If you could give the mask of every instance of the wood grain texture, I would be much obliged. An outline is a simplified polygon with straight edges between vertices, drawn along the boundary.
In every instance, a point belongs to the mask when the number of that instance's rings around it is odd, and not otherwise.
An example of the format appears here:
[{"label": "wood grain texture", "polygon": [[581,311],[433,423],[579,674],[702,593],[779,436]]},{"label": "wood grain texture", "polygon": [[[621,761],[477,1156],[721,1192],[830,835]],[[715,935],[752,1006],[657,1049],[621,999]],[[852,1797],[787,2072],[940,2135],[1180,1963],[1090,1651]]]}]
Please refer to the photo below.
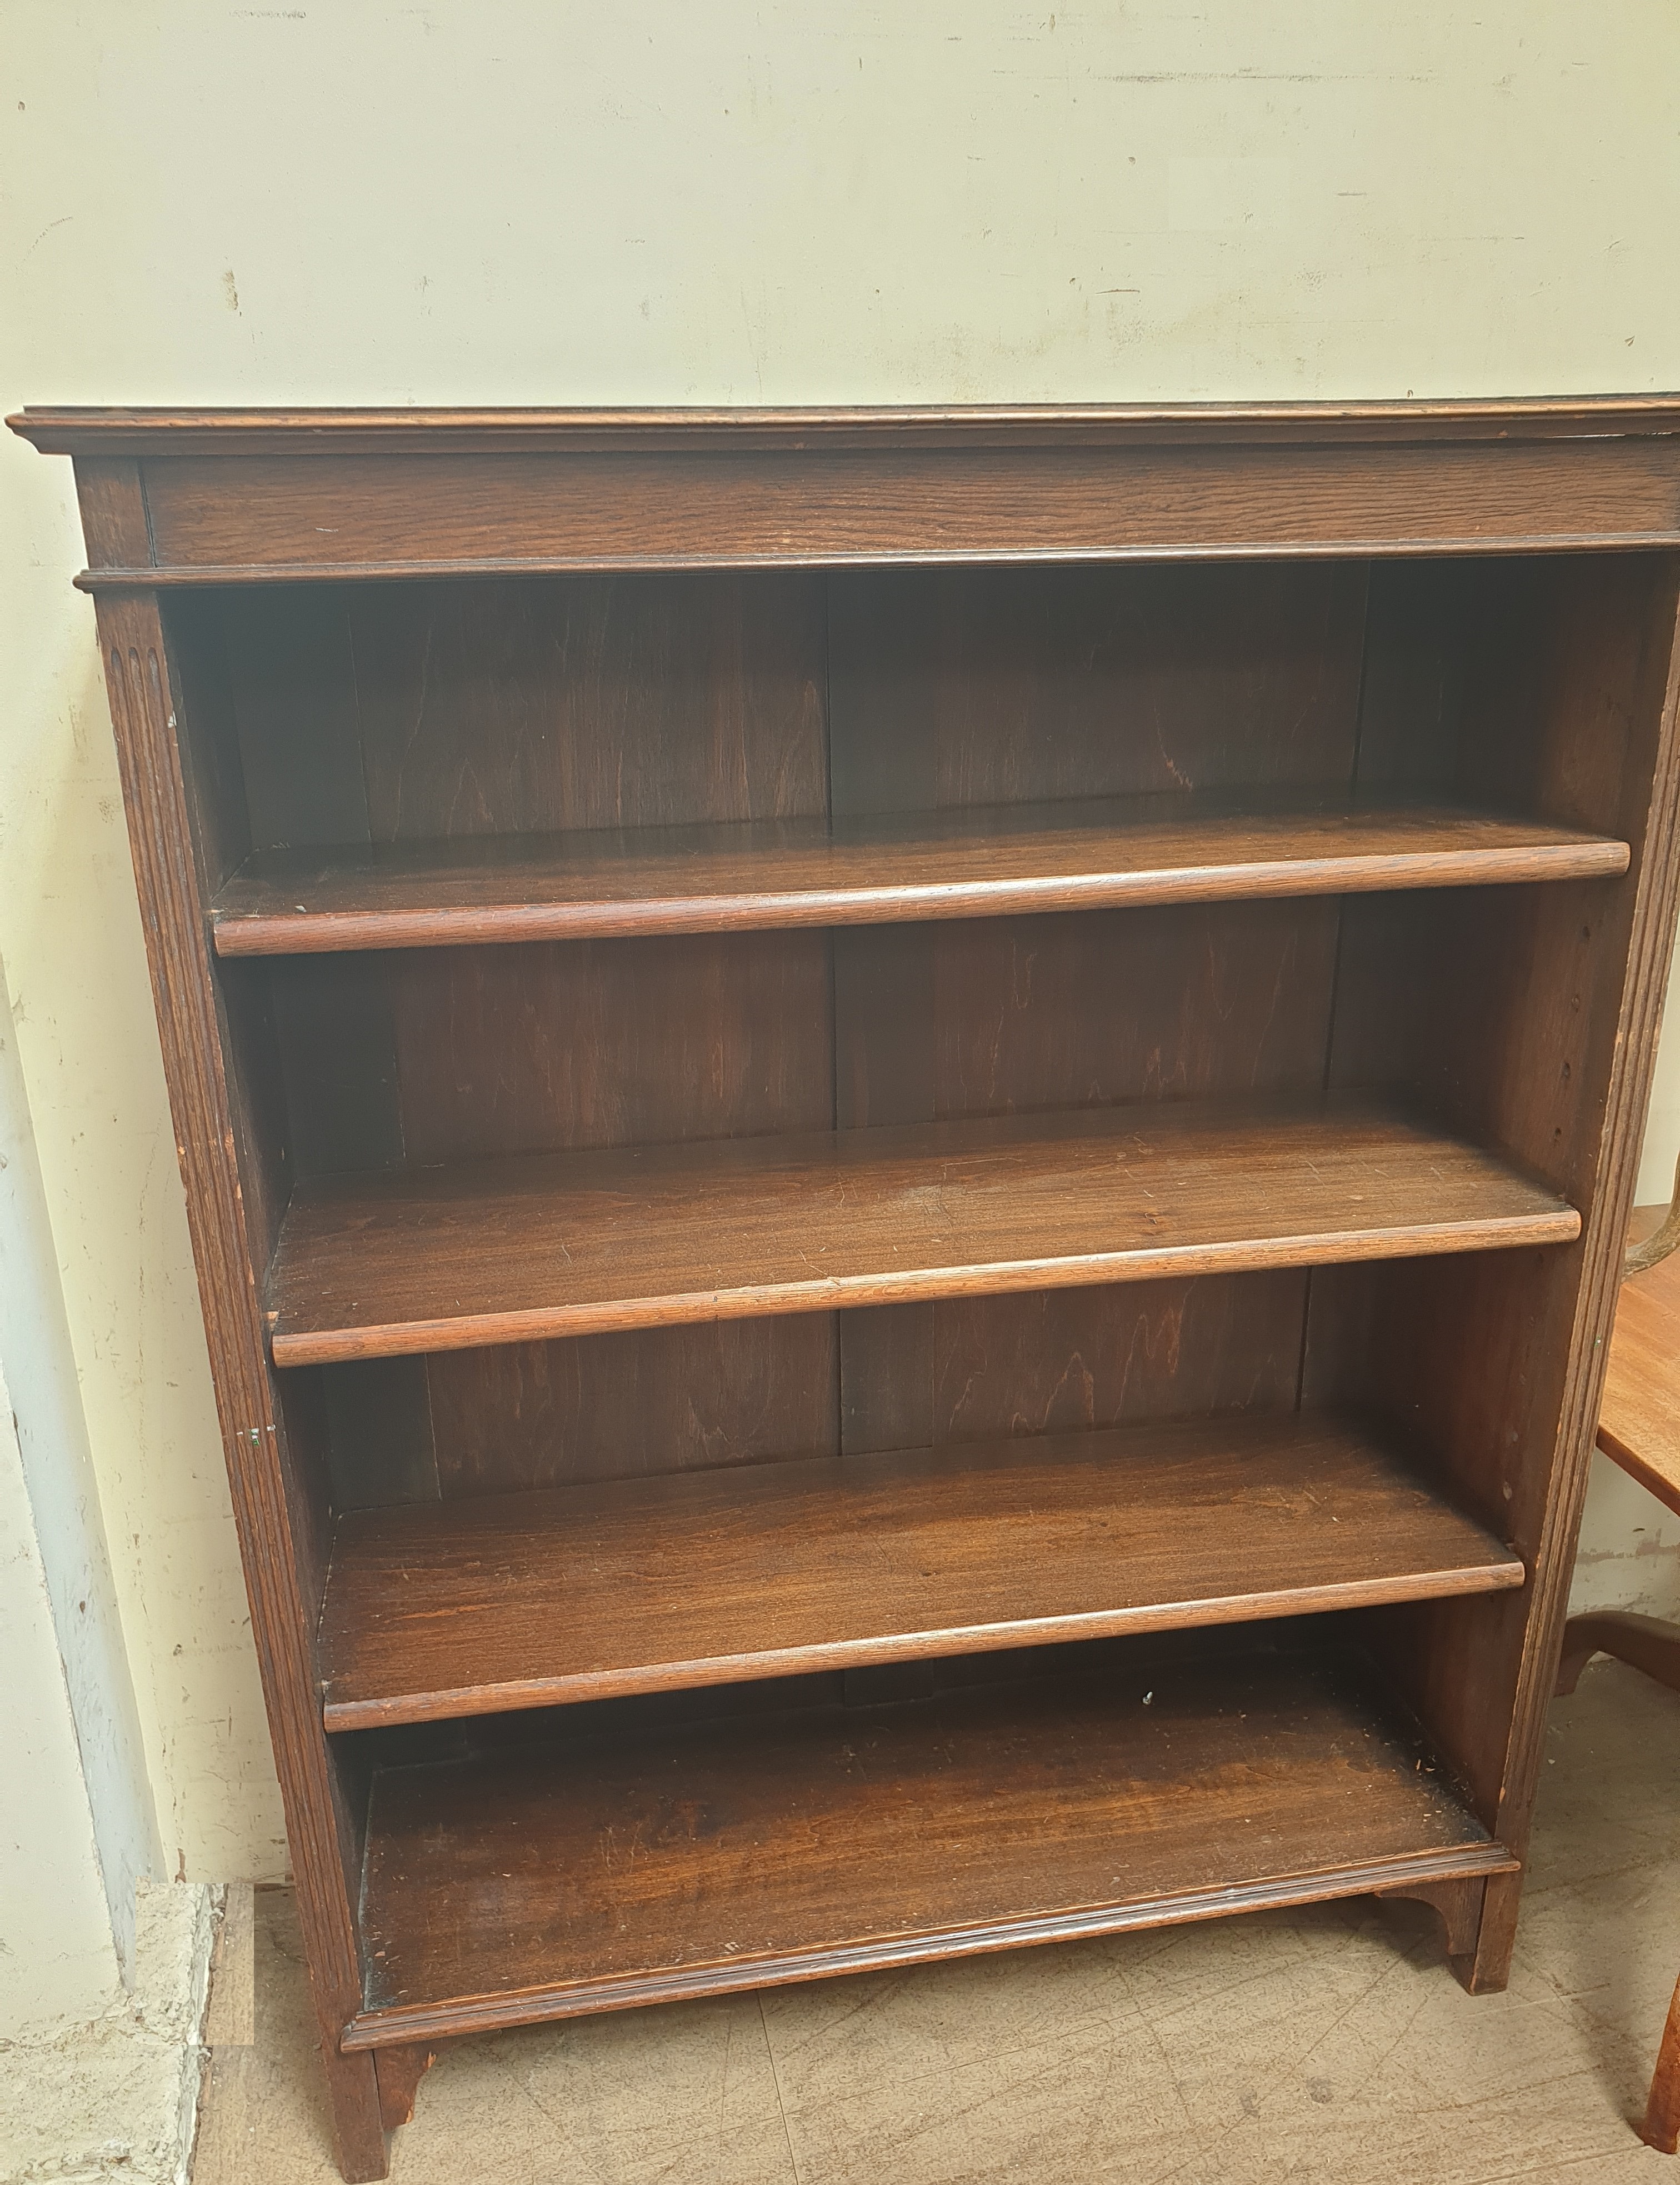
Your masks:
[{"label": "wood grain texture", "polygon": [[[337,1507],[355,1509],[819,1456],[1055,1433],[1186,1415],[1293,1407],[1297,1396],[1306,1272],[1287,1270],[1268,1274],[1100,1286],[850,1312],[726,1321],[331,1366]],[[840,1385],[839,1336],[844,1323],[846,1375]]]},{"label": "wood grain texture", "polygon": [[550,1343],[439,1353],[419,1361],[393,1362],[426,1377],[438,1491],[444,1500],[838,1453],[837,1330],[834,1314],[813,1313],[617,1332]]},{"label": "wood grain texture", "polygon": [[1616,875],[1627,869],[1627,845],[1520,818],[1441,809],[1200,816],[1158,806],[1147,816],[1073,805],[946,819],[776,824],[442,842],[378,854],[272,852],[250,859],[220,890],[213,913],[215,946],[222,957],[887,922],[1171,902],[1499,884]]},{"label": "wood grain texture", "polygon": [[1676,1513],[1680,1515],[1680,1254],[1621,1284],[1599,1417],[1597,1445]]},{"label": "wood grain texture", "polygon": [[[1160,1099],[1309,1098],[1318,1094],[1331,1009],[1339,911],[1333,899],[1213,904],[836,932],[834,942],[838,1117],[842,1128],[926,1123]],[[1204,1288],[1188,1311],[1159,1296],[1135,1295],[1128,1284],[1009,1298],[949,1299],[843,1314],[840,1331],[845,1447],[865,1450],[1012,1430],[1018,1417],[1072,1426],[1143,1415],[1147,1390],[1165,1412],[1293,1398],[1305,1302],[1304,1277],[1283,1276],[1264,1291],[1227,1283],[1220,1308]]]},{"label": "wood grain texture", "polygon": [[[829,744],[833,800],[838,814],[941,812],[951,826],[1041,797],[1151,797],[1167,813],[1348,808],[1356,750],[1366,567],[1299,564],[840,571],[829,575]],[[1210,1098],[1319,1092],[1331,1015],[1340,908],[1335,897],[1305,901],[1191,903],[837,931],[834,936],[837,1120],[842,1127],[935,1121],[1174,1096]],[[841,1316],[843,1445],[862,1451],[1154,1415],[1294,1400],[1305,1299],[1304,1273],[930,1302]]]},{"label": "wood grain texture", "polygon": [[[338,593],[354,670],[370,842],[384,844],[579,830],[795,820],[825,813],[825,601],[819,575],[690,572],[684,575],[387,587]],[[271,594],[266,610],[282,627],[290,618],[289,595]],[[310,839],[342,842],[356,835],[322,831]]]},{"label": "wood grain texture", "polygon": [[363,1922],[369,1964],[366,2007],[345,2034],[349,2048],[907,1963],[1507,1868],[1510,1858],[1465,1810],[1420,1746],[1389,1718],[1355,1667],[1311,1654],[1279,1658],[1233,1652],[1202,1665],[1117,1653],[1110,1672],[941,1694],[930,1700],[609,1737],[380,1774],[375,1785]]},{"label": "wood grain texture", "polygon": [[87,585],[411,577],[431,574],[986,561],[1321,556],[1660,546],[1680,544],[1680,444],[1671,437],[1601,438],[1570,443],[1462,440],[1429,444],[1009,449],[697,450],[679,462],[651,450],[550,455],[345,455],[329,467],[307,456],[160,455],[142,463],[153,561],[143,567],[87,572]]},{"label": "wood grain texture", "polygon": [[270,1280],[269,1312],[275,1363],[292,1366],[644,1326],[1113,1280],[1569,1242],[1580,1232],[1575,1210],[1487,1154],[1384,1109],[1351,1100],[1267,1111],[1175,1103],[1046,1117],[633,1148],[321,1182],[299,1189],[287,1219]]},{"label": "wood grain texture", "polygon": [[[393,1091],[405,1159],[421,1167],[486,1155],[828,1130],[833,1124],[832,1004],[829,953],[819,932],[793,931],[424,952],[361,959],[375,990],[389,997],[396,1064]],[[313,975],[327,967],[319,961],[298,969]]]},{"label": "wood grain texture", "polygon": [[500,835],[795,819],[825,812],[825,615],[821,577],[801,574],[727,575],[695,572],[682,575],[358,588],[213,590],[183,595],[175,612],[191,619],[194,653],[223,657],[248,789],[249,847],[257,851],[474,840],[491,856]]},{"label": "wood grain texture", "polygon": [[140,467],[135,458],[115,452],[89,456],[76,467],[75,486],[85,545],[91,559],[102,563],[142,563],[152,559]]},{"label": "wood grain texture", "polygon": [[[828,954],[821,935],[802,932],[762,937],[729,936],[312,959],[274,965],[287,998],[293,1143],[304,1177],[408,1160],[438,1163],[501,1154],[825,1128],[832,1122],[831,1012]],[[555,1484],[617,1464],[628,1471],[821,1451],[834,1446],[834,1331],[823,1316],[787,1320],[488,1350],[429,1361],[401,1408],[428,1411],[433,1494]],[[339,1492],[352,1505],[384,1499],[366,1437],[334,1431]],[[394,1453],[421,1445],[411,1432]]]},{"label": "wood grain texture", "polygon": [[[1238,811],[1345,802],[1353,772],[1368,568],[1355,562],[1319,566],[1294,563],[862,569],[829,573],[829,694],[831,798],[836,817],[964,810],[1060,800],[1169,795],[1206,799],[1214,812],[1225,791]],[[1194,814],[1190,802],[1161,808]]]},{"label": "wood grain texture", "polygon": [[1338,910],[1333,899],[1222,903],[846,930],[833,936],[837,1120],[842,1129],[951,1120],[1162,1099],[1252,1099],[1317,1094],[1334,984]]},{"label": "wood grain texture", "polygon": [[452,455],[346,455],[329,467],[308,457],[164,455],[142,464],[153,559],[148,565],[87,571],[86,586],[411,578],[433,574],[985,561],[1323,556],[1661,546],[1680,543],[1680,448],[1672,438],[1601,438],[1566,445],[1511,440],[1426,444],[958,450],[929,448],[692,452],[678,463],[656,451]]},{"label": "wood grain texture", "polygon": [[1256,1273],[1107,1284],[859,1310],[840,1316],[841,1446],[849,1453],[965,1444],[1023,1434],[1049,1434],[1183,1417],[1292,1409],[1297,1402],[1308,1271],[1284,1269]]},{"label": "wood grain texture", "polygon": [[[824,614],[820,578],[688,575],[683,578],[207,595],[202,640],[226,651],[258,843],[471,839],[487,852],[522,830],[785,823],[825,808]],[[827,943],[812,931],[767,936],[721,935],[308,958],[228,966],[267,981],[277,1022],[287,1143],[300,1176],[506,1153],[827,1127],[832,1123],[831,1003]],[[789,1321],[555,1352],[538,1347],[442,1359],[360,1401],[341,1376],[332,1410],[334,1489],[346,1507],[405,1495],[544,1484],[600,1471],[818,1452],[834,1444],[833,1328]]]},{"label": "wood grain texture", "polygon": [[1493,1536],[1443,1505],[1398,1457],[1351,1422],[1289,1415],[1231,1417],[874,1456],[821,1460],[362,1513],[340,1522],[319,1643],[329,1731],[1155,1629],[1186,1628],[1521,1584],[1524,1568]]}]

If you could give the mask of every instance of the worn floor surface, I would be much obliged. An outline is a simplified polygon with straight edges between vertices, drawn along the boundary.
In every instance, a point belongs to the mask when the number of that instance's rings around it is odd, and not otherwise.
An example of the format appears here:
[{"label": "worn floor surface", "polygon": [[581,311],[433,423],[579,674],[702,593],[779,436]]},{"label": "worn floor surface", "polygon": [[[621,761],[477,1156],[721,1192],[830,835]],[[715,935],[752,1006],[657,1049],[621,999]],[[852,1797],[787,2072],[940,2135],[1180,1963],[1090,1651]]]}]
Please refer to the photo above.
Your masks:
[{"label": "worn floor surface", "polygon": [[215,1916],[213,1891],[202,1886],[142,1882],[138,1892],[133,1986],[114,1991],[102,2015],[65,2028],[52,2038],[0,2040],[0,2185],[176,2185],[189,2148],[203,2054],[199,2042]]},{"label": "worn floor surface", "polygon": [[[1444,1967],[1432,1914],[1360,1901],[595,2019],[471,2042],[446,2051],[421,2087],[416,2118],[394,2140],[395,2185],[1260,2185],[1260,2181],[1493,2185],[1493,2181],[1680,2180],[1680,2161],[1646,2150],[1632,2134],[1680,1959],[1680,1700],[1616,1664],[1598,1664],[1553,1712],[1543,1791],[1512,1984],[1504,1997],[1470,1999]],[[199,2140],[194,2185],[311,2185],[334,2178],[290,1898],[277,1892],[259,1898],[256,2043],[217,2050]]]}]

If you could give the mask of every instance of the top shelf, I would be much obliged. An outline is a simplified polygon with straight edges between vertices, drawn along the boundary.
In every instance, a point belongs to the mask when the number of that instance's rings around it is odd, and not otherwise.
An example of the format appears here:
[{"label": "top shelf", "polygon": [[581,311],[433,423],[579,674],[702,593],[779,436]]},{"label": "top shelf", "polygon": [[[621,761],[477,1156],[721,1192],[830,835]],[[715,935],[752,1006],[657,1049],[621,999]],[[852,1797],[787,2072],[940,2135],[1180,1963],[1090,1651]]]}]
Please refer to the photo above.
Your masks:
[{"label": "top shelf", "polygon": [[1169,902],[1613,877],[1628,869],[1627,844],[1542,821],[1449,807],[1345,803],[1270,809],[1181,795],[865,819],[830,824],[827,819],[267,852],[250,858],[221,890],[211,910],[215,948],[224,958],[933,919]]}]

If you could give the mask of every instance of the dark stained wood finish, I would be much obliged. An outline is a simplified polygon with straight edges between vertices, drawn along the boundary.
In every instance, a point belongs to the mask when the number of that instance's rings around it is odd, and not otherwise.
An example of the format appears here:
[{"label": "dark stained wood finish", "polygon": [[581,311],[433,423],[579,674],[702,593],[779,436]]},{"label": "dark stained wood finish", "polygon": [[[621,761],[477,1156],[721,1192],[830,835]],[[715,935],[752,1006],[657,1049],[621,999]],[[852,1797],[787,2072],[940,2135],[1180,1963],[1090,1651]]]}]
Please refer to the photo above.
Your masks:
[{"label": "dark stained wood finish", "polygon": [[[393,1089],[405,1161],[419,1167],[492,1155],[828,1131],[833,1121],[832,1008],[828,954],[820,934],[798,931],[760,936],[737,935],[410,953],[363,962],[389,998],[395,1069]],[[299,976],[317,976],[323,965],[298,965]]]},{"label": "dark stained wood finish", "polygon": [[393,2131],[412,2121],[419,2083],[437,2057],[437,2048],[426,2042],[384,2048],[374,2052],[382,2124],[387,2131]]},{"label": "dark stained wood finish", "polygon": [[[1247,564],[907,568],[834,571],[829,577],[829,698],[832,807],[838,818],[964,811],[984,825],[991,807],[1071,799],[1164,796],[1219,804],[1221,791],[1258,816],[1271,806],[1347,803],[1356,733],[1368,570],[1355,561],[1324,565]],[[1196,802],[1163,806],[1193,819]]]},{"label": "dark stained wood finish", "polygon": [[842,1447],[850,1453],[957,1445],[1026,1434],[1051,1434],[1180,1417],[1292,1410],[1297,1403],[1309,1271],[1286,1268],[1252,1274],[1098,1285],[862,1310],[839,1316]]},{"label": "dark stained wood finish", "polygon": [[[383,2174],[386,2103],[370,2054],[498,2022],[1365,1889],[1443,1889],[1471,1987],[1504,1983],[1677,901],[1680,400],[970,412],[36,413],[25,434],[74,452],[193,1236],[343,2166]],[[1415,1456],[1432,1495],[1510,1544],[1527,1584],[1353,1611],[1387,1699],[1357,1699],[1308,1663],[1249,1707],[1260,1629],[1091,1641],[1107,1665],[1080,1684],[1085,1649],[991,1652],[327,1736],[317,1630],[330,1541],[350,1510],[685,1474],[722,1462],[754,1508],[749,1467],[963,1449],[1021,1433],[1294,1410],[1304,1394]],[[777,903],[824,925],[576,937],[223,958],[210,938],[215,899],[272,854],[469,892],[373,906],[451,916],[514,908],[590,830],[640,835],[591,846],[621,876],[536,905],[715,906],[756,890],[731,874],[829,860]],[[1157,795],[1180,830],[1225,798],[1249,890],[1280,813],[1497,813],[1524,831],[1505,885],[1424,888],[1419,865],[1311,866],[1333,893],[1290,893],[1141,903],[1099,799]],[[661,828],[764,830],[704,884],[622,880]],[[1199,1702],[1145,1652],[1215,1641]],[[1388,1703],[1418,1719],[1441,1772],[1381,1726]],[[1126,883],[1112,904],[998,890]],[[285,1344],[328,1362],[271,1374],[267,1313]],[[876,885],[896,891],[890,921],[841,924]],[[1162,886],[1226,853],[1148,857]],[[1033,813],[980,811],[1062,800],[1044,858]],[[862,841],[885,882],[830,873]],[[1109,844],[1068,866],[1064,825]]]},{"label": "dark stained wood finish", "polygon": [[1487,1886],[1485,1875],[1381,1889],[1374,1893],[1385,1899],[1409,1899],[1427,1903],[1440,1917],[1448,1959],[1458,1970],[1475,1951]]},{"label": "dark stained wood finish", "polygon": [[[484,847],[517,830],[792,823],[825,807],[825,602],[817,578],[686,577],[204,595],[192,601],[193,656],[224,654],[255,844],[471,837]],[[255,1073],[287,1088],[285,1139],[299,1176],[491,1154],[829,1127],[833,1119],[830,975],[823,936],[810,931],[756,942],[745,936],[447,952],[228,967],[266,986],[279,1031],[280,1067]],[[371,1406],[341,1379],[332,1408],[335,1489],[351,1507],[391,1493],[550,1483],[619,1463],[640,1471],[739,1456],[811,1454],[834,1445],[833,1328],[792,1321],[537,1355],[495,1351],[435,1361],[397,1393],[401,1432],[363,1431]]]},{"label": "dark stained wood finish", "polygon": [[[390,1369],[425,1374],[439,1495],[445,1499],[835,1454],[840,1445],[835,1393],[838,1372],[836,1316],[815,1312],[779,1318],[708,1322],[394,1361]],[[355,1366],[332,1369],[354,1378],[370,1369]]]},{"label": "dark stained wood finish", "polygon": [[[1323,898],[1301,902],[1227,903],[843,930],[834,935],[837,1121],[843,1129],[937,1123],[1171,1099],[1254,1101],[1318,1096],[1335,980],[1337,905]],[[1096,996],[1124,997],[1124,1007],[1093,1007]]]},{"label": "dark stained wood finish", "polygon": [[1214,1624],[1521,1584],[1524,1568],[1492,1535],[1441,1503],[1401,1461],[1353,1424],[1292,1415],[1239,1417],[751,1468],[360,1513],[338,1531],[320,1640],[327,1725],[331,1731],[1155,1629]]},{"label": "dark stained wood finish", "polygon": [[1010,1120],[726,1141],[511,1161],[320,1183],[299,1191],[271,1275],[269,1312],[275,1363],[293,1366],[728,1317],[1125,1279],[1571,1242],[1580,1230],[1574,1209],[1489,1155],[1381,1107],[1345,1100],[1269,1111],[1174,1103]]},{"label": "dark stained wood finish", "polygon": [[[1455,709],[1481,719],[1482,734],[1462,746],[1465,769],[1529,779],[1536,802],[1557,820],[1615,831],[1633,848],[1625,881],[1418,899],[1405,919],[1381,897],[1348,905],[1331,1081],[1407,1083],[1432,1109],[1551,1176],[1583,1211],[1583,1240],[1572,1254],[1515,1256],[1496,1273],[1456,1260],[1420,1283],[1396,1267],[1370,1282],[1337,1274],[1315,1278],[1306,1389],[1322,1403],[1355,1386],[1425,1436],[1454,1493],[1508,1533],[1535,1575],[1523,1595],[1396,1611],[1385,1659],[1398,1684],[1470,1786],[1478,1809],[1519,1852],[1526,1847],[1580,1516],[1677,907],[1676,612],[1680,563],[1658,557],[1501,566],[1476,573],[1462,642],[1429,676],[1451,733]],[[1500,1987],[1509,1965],[1518,1884],[1491,1883],[1474,1984]],[[1398,712],[1372,718],[1369,703],[1363,757],[1402,733]],[[1380,659],[1368,671],[1368,701],[1388,678]]]},{"label": "dark stained wood finish", "polygon": [[[1354,766],[1367,573],[1362,564],[840,571],[830,577],[829,748],[835,813],[941,812],[983,823],[999,802],[1076,796],[1154,797],[1166,812],[1348,804]],[[1340,906],[1320,899],[1195,904],[837,932],[834,937],[837,1120],[842,1127],[929,1122],[1147,1099],[1315,1096],[1321,1087],[1333,1003]],[[1242,1284],[1152,1285],[1149,1304],[1125,1287],[939,1302],[841,1316],[843,1445],[861,1451],[1015,1431],[1022,1420],[1066,1426],[1243,1403],[1292,1402],[1298,1374],[1306,1277]]]},{"label": "dark stained wood finish", "polygon": [[[335,2149],[347,2181],[382,2177],[387,2160],[371,2059],[342,2054],[337,2034],[360,1996],[360,1950],[346,1871],[355,1847],[320,1726],[311,1639],[321,1580],[321,1518],[306,1456],[289,1450],[289,1419],[269,1371],[259,1320],[258,1257],[275,1214],[268,1198],[271,1177],[243,1128],[248,1112],[237,1072],[229,1070],[227,1023],[210,975],[204,908],[207,897],[176,735],[171,665],[155,601],[114,597],[98,603],[98,625],[170,1104],[263,1690],[276,1749],[332,2104]],[[92,539],[104,521],[142,522],[130,493],[125,516],[120,481],[101,478],[83,522]]]},{"label": "dark stained wood finish", "polygon": [[896,412],[663,413],[639,433],[624,413],[436,413],[430,439],[412,413],[349,421],[341,413],[294,412],[265,427],[242,413],[25,412],[9,422],[42,448],[141,457],[150,549],[142,558],[94,567],[84,582],[146,584],[496,570],[1024,558],[1447,552],[1680,543],[1680,458],[1672,400],[1506,408],[1440,404],[1407,416],[1393,405],[1284,411]]},{"label": "dark stained wood finish", "polygon": [[243,774],[246,851],[426,843],[472,836],[491,856],[501,835],[796,820],[825,813],[826,605],[820,576],[690,573],[680,576],[189,592],[170,604],[193,656],[219,660]]},{"label": "dark stained wood finish", "polygon": [[[322,1372],[340,1395],[335,1437],[341,1508],[503,1492],[868,1450],[899,1449],[1111,1425],[1191,1414],[1292,1408],[1298,1389],[1306,1272],[1278,1273],[1089,1287],[914,1306],[722,1322],[327,1367]],[[867,1387],[857,1378],[859,1353],[867,1349],[879,1371]],[[844,1324],[849,1379],[840,1389],[838,1333]]]},{"label": "dark stained wood finish", "polygon": [[343,455],[330,468],[308,458],[164,455],[142,463],[155,561],[149,567],[89,570],[87,585],[394,578],[433,574],[990,560],[1165,559],[1207,554],[1281,557],[1558,549],[1602,542],[1625,548],[1680,545],[1680,458],[1671,439],[1601,439],[1576,443],[1563,461],[1550,444],[1459,441],[1435,445],[1113,449],[694,453],[676,462],[661,453]]},{"label": "dark stained wood finish", "polygon": [[1510,1858],[1464,1809],[1417,1741],[1388,1719],[1356,1670],[1330,1659],[1232,1656],[1201,1667],[1118,1656],[1112,1672],[940,1694],[931,1700],[617,1736],[381,1774],[375,1782],[363,1920],[369,1969],[366,2007],[345,2035],[354,2047],[1012,1947],[1504,1869]]},{"label": "dark stained wood finish", "polygon": [[279,1033],[292,1168],[300,1182],[341,1171],[511,1154],[824,1129],[833,1121],[832,1009],[829,952],[821,934],[798,931],[760,936],[727,935],[284,959],[266,970],[268,995]]},{"label": "dark stained wood finish", "polygon": [[873,923],[1141,904],[1482,885],[1619,875],[1628,863],[1626,845],[1518,818],[1433,809],[1187,816],[1181,796],[1146,815],[1084,806],[1009,808],[979,822],[973,811],[935,823],[898,818],[829,828],[819,821],[718,829],[458,841],[375,855],[270,852],[249,861],[220,891],[212,916],[216,950],[226,956]]},{"label": "dark stained wood finish", "polygon": [[[689,573],[679,577],[583,578],[559,582],[394,586],[334,593],[352,658],[366,796],[366,839],[377,844],[578,830],[798,820],[827,810],[824,744],[826,607],[822,578],[812,575]],[[282,633],[293,618],[289,595],[270,595],[260,612]],[[364,832],[335,824],[308,839],[343,843]],[[296,845],[303,837],[276,833],[270,840]],[[276,732],[252,727],[272,749]]]}]

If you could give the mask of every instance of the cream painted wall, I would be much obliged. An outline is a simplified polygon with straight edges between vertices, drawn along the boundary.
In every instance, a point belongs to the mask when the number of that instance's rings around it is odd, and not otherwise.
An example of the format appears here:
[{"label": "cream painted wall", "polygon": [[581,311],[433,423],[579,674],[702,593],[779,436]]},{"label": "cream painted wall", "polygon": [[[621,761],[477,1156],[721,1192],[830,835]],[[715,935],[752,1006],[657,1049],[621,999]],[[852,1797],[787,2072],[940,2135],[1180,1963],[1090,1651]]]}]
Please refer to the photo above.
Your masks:
[{"label": "cream painted wall", "polygon": [[1638,1204],[1667,1203],[1677,1186],[1676,1165],[1680,1157],[1680,1003],[1676,998],[1680,990],[1680,969],[1677,972],[1669,989],[1669,1001],[1652,1094],[1637,1192]]},{"label": "cream painted wall", "polygon": [[[110,1919],[107,1940],[126,1980],[134,1975],[137,1881],[161,1879],[163,1862],[123,1621],[116,1594],[49,1215],[3,965],[0,969],[0,1354],[7,1372],[9,1403],[6,1417],[31,1529],[20,1537],[19,1557],[41,1571],[71,1730],[83,1808],[92,1818],[93,1864]],[[10,1758],[14,1741],[0,1732],[0,1839],[35,1836],[42,1817],[36,1769]],[[37,1895],[76,1897],[84,1885],[87,1848],[75,1831],[52,1828],[43,1836],[62,1862],[56,1871],[35,1869]],[[10,1656],[0,1646],[0,1663],[7,1667],[0,1707],[44,1705],[48,1696],[10,1677]],[[9,1889],[21,1869],[0,1880],[0,1931],[12,1917]]]},{"label": "cream painted wall", "polygon": [[[991,0],[583,7],[567,0],[229,6],[199,0],[8,0],[1,43],[0,397],[21,401],[561,401],[1180,398],[1637,390],[1680,387],[1680,154],[1673,105],[1680,25],[1672,0],[1427,0],[1398,12],[1335,4],[1021,8]],[[167,1863],[197,1878],[274,1874],[282,1856],[88,610],[67,581],[81,560],[66,466],[0,447],[0,926]]]}]

